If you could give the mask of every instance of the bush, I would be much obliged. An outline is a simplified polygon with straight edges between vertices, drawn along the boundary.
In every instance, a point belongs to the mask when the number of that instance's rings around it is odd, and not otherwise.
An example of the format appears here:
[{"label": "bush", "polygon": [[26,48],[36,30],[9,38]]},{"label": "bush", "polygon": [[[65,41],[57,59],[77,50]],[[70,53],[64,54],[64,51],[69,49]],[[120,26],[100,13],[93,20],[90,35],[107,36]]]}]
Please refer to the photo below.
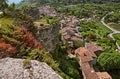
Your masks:
[{"label": "bush", "polygon": [[116,34],[114,35],[113,35],[120,47],[120,34]]},{"label": "bush", "polygon": [[3,57],[10,56],[16,52],[17,51],[16,48],[11,46],[11,45],[4,42],[0,40],[0,58]]},{"label": "bush", "polygon": [[55,60],[59,63],[59,67],[61,70],[60,75],[61,73],[61,76],[65,79],[80,79],[81,77],[79,73],[79,68],[78,70],[79,66],[78,61],[76,58],[72,58],[72,59],[67,57],[66,48],[65,46],[57,46],[57,47],[52,55],[54,59]]},{"label": "bush", "polygon": [[59,67],[58,69],[59,64],[55,62],[50,54],[50,53],[44,51],[42,50],[34,49],[29,52],[27,57],[31,59],[36,60],[43,62],[45,62],[54,69],[54,70],[59,71]]},{"label": "bush", "polygon": [[84,45],[83,41],[75,40],[77,41],[72,42],[74,43],[74,47],[75,49],[81,47],[85,46]]},{"label": "bush", "polygon": [[31,60],[29,59],[25,59],[23,62],[23,67],[26,69],[31,67]]},{"label": "bush", "polygon": [[59,64],[55,62],[57,61],[54,61],[50,53],[46,52],[42,50],[36,49],[32,49],[30,48],[26,49],[23,47],[21,47],[19,52],[17,53],[15,57],[24,58],[32,60],[37,60],[43,62],[45,62],[56,71],[60,71],[59,66],[58,68]]},{"label": "bush", "polygon": [[35,48],[42,49],[42,48],[39,42],[37,42],[37,39],[36,41],[32,33],[27,30],[27,29],[14,26],[15,25],[8,25],[6,26],[5,26],[0,29],[0,35],[1,33],[0,38],[0,39],[6,42],[7,43],[11,44],[12,46],[16,46],[19,50],[20,46],[22,46],[26,48]]},{"label": "bush", "polygon": [[[80,75],[78,70],[77,69],[78,64],[75,64],[76,61],[75,60],[67,59],[61,59],[60,62],[60,68],[61,70],[72,78],[75,79],[80,79]],[[75,65],[76,65],[76,66],[75,67]]]},{"label": "bush", "polygon": [[107,23],[110,22],[118,23],[118,22],[120,19],[120,12],[115,12],[111,14],[107,16],[106,16],[105,20]]}]

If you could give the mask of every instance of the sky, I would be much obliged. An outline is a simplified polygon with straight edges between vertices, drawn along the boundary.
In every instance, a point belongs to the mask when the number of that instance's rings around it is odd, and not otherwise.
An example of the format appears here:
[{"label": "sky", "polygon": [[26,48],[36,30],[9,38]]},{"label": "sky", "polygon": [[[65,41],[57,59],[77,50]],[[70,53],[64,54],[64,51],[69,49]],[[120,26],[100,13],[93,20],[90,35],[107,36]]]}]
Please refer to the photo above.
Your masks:
[{"label": "sky", "polygon": [[10,4],[14,2],[14,3],[18,3],[22,0],[8,0],[9,5]]}]

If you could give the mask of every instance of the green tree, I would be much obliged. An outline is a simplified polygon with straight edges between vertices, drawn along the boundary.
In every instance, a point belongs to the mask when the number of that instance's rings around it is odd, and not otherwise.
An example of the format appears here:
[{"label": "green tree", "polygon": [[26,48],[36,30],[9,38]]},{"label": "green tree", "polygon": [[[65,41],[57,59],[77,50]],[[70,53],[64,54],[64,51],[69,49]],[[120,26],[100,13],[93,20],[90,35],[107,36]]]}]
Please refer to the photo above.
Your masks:
[{"label": "green tree", "polygon": [[9,16],[14,16],[12,17],[16,16],[15,13],[15,5],[16,7],[15,3],[13,3],[9,5],[6,10],[6,15]]},{"label": "green tree", "polygon": [[102,53],[98,58],[98,60],[97,60],[100,65],[104,71],[105,70],[118,69],[120,69],[120,54],[118,53]]},{"label": "green tree", "polygon": [[0,11],[2,11],[4,15],[6,14],[5,10],[6,10],[8,6],[7,1],[8,0],[0,0]]},{"label": "green tree", "polygon": [[7,8],[11,11],[14,11],[15,9],[15,5],[16,7],[15,3],[14,3],[10,4],[11,5]]}]

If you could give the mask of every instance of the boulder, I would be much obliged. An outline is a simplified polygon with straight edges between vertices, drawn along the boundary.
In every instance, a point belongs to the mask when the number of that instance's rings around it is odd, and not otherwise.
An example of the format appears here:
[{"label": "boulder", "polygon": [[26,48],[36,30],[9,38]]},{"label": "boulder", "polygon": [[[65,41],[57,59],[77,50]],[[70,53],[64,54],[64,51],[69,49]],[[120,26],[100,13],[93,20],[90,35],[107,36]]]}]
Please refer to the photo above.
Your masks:
[{"label": "boulder", "polygon": [[55,71],[44,62],[40,62],[35,60],[31,60],[30,63],[31,66],[29,68],[25,68],[24,65],[24,63],[22,63],[26,60],[25,59],[21,59],[7,58],[2,58],[4,59],[0,59],[0,79],[64,79],[58,75]]}]

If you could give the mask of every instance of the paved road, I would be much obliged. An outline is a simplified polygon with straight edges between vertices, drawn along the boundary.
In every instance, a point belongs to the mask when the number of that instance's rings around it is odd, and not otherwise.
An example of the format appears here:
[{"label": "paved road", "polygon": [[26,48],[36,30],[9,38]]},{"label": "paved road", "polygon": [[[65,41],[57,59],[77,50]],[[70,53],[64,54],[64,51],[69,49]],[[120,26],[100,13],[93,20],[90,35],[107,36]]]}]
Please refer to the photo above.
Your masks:
[{"label": "paved road", "polygon": [[[113,32],[107,35],[109,36],[114,40],[116,39],[112,36],[115,34],[120,33],[120,31],[118,31],[112,28],[104,22],[105,17],[108,15],[114,13],[112,12],[111,12],[107,14],[101,19],[101,23],[112,31]],[[119,52],[120,52],[120,47],[116,41],[116,45]]]}]

